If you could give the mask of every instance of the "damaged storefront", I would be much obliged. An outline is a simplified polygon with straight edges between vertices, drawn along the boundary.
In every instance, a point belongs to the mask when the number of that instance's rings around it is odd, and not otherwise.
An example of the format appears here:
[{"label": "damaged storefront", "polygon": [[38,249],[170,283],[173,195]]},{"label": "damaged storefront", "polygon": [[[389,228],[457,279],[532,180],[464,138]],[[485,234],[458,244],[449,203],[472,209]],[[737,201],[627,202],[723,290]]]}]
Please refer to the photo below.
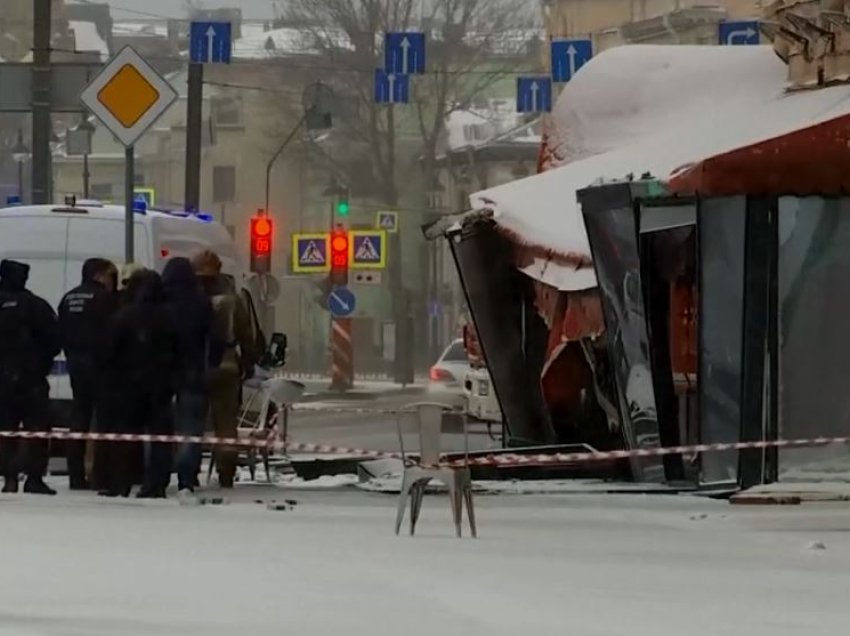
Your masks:
[{"label": "damaged storefront", "polygon": [[[850,153],[850,87],[843,85],[810,91],[787,91],[788,68],[770,47],[631,46],[600,53],[564,90],[555,115],[556,131],[546,149],[564,165],[470,197],[475,210],[443,228],[453,250],[512,439],[519,444],[596,440],[590,446],[650,449],[675,445],[844,435],[849,424],[841,388],[850,378],[850,356],[843,355],[850,304],[843,300],[850,235],[845,231]],[[731,489],[770,481],[815,478],[850,471],[847,447],[709,453],[634,459],[628,467],[634,480]]]}]

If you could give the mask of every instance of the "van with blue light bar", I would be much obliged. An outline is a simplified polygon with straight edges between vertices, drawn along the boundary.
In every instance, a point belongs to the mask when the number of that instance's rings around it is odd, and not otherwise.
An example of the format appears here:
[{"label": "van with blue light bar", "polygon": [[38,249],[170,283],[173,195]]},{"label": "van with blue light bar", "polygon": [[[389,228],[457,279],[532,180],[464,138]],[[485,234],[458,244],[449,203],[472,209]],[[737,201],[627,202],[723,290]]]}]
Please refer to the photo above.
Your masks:
[{"label": "van with blue light bar", "polygon": [[[17,202],[0,209],[0,259],[9,258],[30,264],[29,288],[56,308],[65,293],[79,284],[82,266],[85,260],[92,257],[108,258],[120,267],[124,261],[125,207],[68,196],[62,203],[53,205],[22,205]],[[232,276],[244,288],[247,271],[228,231],[210,213],[187,211],[180,205],[172,208],[148,206],[140,201],[134,201],[134,251],[137,263],[160,272],[170,258],[181,256],[189,258],[201,250],[210,249],[220,255],[224,273]],[[50,380],[51,399],[58,413],[67,414],[70,408],[71,390],[64,357],[60,356],[54,365]],[[254,306],[249,292],[243,288],[245,299]],[[259,323],[255,318],[254,325],[257,334],[261,334]]]}]

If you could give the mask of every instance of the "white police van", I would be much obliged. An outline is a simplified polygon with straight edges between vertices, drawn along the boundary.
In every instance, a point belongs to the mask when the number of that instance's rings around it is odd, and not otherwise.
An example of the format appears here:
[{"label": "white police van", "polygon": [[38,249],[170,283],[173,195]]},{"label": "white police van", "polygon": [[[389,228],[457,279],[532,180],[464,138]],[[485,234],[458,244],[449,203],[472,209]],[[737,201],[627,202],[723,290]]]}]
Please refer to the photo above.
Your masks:
[{"label": "white police van", "polygon": [[[16,205],[0,209],[0,259],[13,259],[30,265],[28,288],[56,308],[66,292],[80,284],[82,265],[88,258],[97,257],[108,258],[120,268],[124,261],[125,211],[123,207],[85,200],[75,201],[71,198],[62,205]],[[247,272],[240,264],[232,238],[224,227],[205,214],[191,214],[181,211],[148,210],[137,204],[134,225],[134,262],[161,273],[168,259],[179,256],[190,257],[200,250],[211,249],[220,256],[223,273],[233,276],[239,287],[244,287]],[[50,395],[56,415],[64,418],[69,410],[72,393],[63,356],[56,360],[50,379]],[[249,305],[258,342],[263,339],[250,293],[243,288],[243,294]]]}]

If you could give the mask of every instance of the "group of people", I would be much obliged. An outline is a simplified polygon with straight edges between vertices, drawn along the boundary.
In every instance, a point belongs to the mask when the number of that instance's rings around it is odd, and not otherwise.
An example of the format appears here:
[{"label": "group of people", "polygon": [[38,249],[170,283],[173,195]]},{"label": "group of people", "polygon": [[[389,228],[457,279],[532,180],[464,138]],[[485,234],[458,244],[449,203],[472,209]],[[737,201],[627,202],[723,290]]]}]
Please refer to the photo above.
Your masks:
[{"label": "group of people", "polygon": [[[9,259],[0,262],[0,431],[48,431],[54,424],[50,410],[48,377],[60,352],[64,350],[73,396],[70,428],[77,432],[96,432],[202,435],[210,421],[217,436],[236,436],[242,381],[252,374],[261,346],[251,324],[248,309],[232,278],[221,272],[222,262],[214,252],[205,250],[190,259],[178,257],[168,260],[162,273],[130,265],[119,275],[117,267],[109,260],[94,257],[83,264],[81,284],[64,295],[55,313],[48,302],[26,289],[30,266]],[[95,442],[91,471],[86,471],[86,441],[70,441],[67,447],[69,485],[72,490],[95,490],[103,496],[129,496],[134,486],[139,485],[138,498],[164,498],[175,467],[179,493],[191,494],[198,485],[202,451],[198,444],[175,445],[162,443]],[[21,472],[25,474],[24,492],[38,494],[56,494],[44,480],[49,456],[48,441],[0,436],[0,470],[5,480],[3,493],[18,492]],[[214,457],[221,487],[232,488],[238,460],[234,449],[218,448]]]}]

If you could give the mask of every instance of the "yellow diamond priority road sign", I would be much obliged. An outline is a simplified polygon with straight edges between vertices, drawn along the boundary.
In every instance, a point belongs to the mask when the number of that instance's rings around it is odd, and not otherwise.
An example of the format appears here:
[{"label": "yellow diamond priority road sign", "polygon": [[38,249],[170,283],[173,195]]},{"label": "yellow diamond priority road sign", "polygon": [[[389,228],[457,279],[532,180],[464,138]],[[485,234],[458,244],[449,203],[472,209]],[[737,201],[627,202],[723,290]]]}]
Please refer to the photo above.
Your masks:
[{"label": "yellow diamond priority road sign", "polygon": [[132,146],[141,136],[170,106],[177,99],[177,94],[164,78],[154,69],[130,46],[126,46],[112,58],[80,95],[81,102],[126,146]]}]

